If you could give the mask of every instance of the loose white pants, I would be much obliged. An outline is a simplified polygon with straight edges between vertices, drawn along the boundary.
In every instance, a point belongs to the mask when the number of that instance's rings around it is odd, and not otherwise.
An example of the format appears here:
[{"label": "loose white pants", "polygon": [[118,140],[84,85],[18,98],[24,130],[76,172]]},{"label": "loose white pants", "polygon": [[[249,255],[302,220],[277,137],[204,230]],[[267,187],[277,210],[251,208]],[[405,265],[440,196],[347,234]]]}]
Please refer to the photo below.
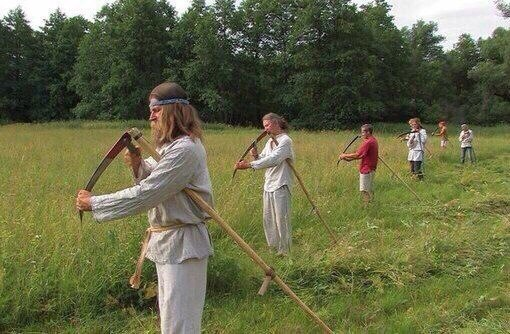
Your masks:
[{"label": "loose white pants", "polygon": [[193,258],[185,261],[179,264],[162,264],[156,263],[158,279],[158,296],[161,324],[161,334],[199,334],[201,327],[201,320],[205,299],[208,258],[200,259]]},{"label": "loose white pants", "polygon": [[289,252],[292,243],[290,217],[291,195],[288,186],[283,186],[272,192],[268,192],[264,191],[263,200],[263,222],[266,239],[269,246],[274,248],[278,251],[276,252],[285,254]]}]

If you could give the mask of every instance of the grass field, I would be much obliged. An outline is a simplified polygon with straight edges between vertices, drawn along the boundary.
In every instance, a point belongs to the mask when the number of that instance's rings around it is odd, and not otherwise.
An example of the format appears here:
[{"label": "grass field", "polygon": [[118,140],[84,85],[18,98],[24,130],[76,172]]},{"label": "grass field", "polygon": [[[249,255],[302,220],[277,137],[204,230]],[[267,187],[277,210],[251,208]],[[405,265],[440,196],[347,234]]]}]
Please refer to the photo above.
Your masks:
[{"label": "grass field", "polygon": [[[207,127],[205,140],[217,211],[276,271],[313,310],[336,332],[365,333],[510,333],[510,186],[509,182],[510,126],[474,129],[477,164],[460,166],[457,130],[450,127],[451,147],[440,153],[438,137],[432,138],[428,144],[434,155],[425,162],[425,182],[412,181],[408,174],[406,146],[395,140],[393,135],[407,129],[404,125],[377,125],[376,130],[381,155],[424,199],[419,203],[382,164],[377,170],[375,202],[364,210],[358,192],[357,162],[335,165],[338,151],[356,133],[291,131],[297,158],[295,164],[324,218],[338,235],[339,243],[332,247],[327,232],[312,213],[303,192],[296,186],[293,191],[292,216],[294,242],[291,257],[279,258],[267,250],[261,220],[263,172],[240,171],[231,183],[232,164],[260,130],[213,126]],[[142,290],[129,289],[127,281],[132,272],[147,221],[145,215],[99,225],[87,213],[82,225],[74,208],[74,199],[106,151],[127,127],[144,123],[58,123],[34,125],[7,125],[0,128],[0,333],[157,333],[158,321],[154,294],[155,268],[149,261],[145,263]],[[203,333],[314,333],[320,330],[274,283],[264,297],[256,296],[264,274],[212,221],[209,226],[216,253],[209,262],[208,287],[203,322]],[[101,177],[94,190],[96,194],[114,191],[131,185],[130,173],[118,158]]]}]

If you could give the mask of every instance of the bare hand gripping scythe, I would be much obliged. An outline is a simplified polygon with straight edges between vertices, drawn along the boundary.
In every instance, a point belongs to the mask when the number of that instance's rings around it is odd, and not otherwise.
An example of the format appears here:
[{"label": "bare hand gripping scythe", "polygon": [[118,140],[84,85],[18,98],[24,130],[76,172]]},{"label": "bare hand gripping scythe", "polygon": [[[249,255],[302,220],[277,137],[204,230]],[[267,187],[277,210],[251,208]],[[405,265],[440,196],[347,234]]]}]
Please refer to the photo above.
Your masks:
[{"label": "bare hand gripping scythe", "polygon": [[[341,154],[346,153],[346,152],[353,143],[361,136],[357,135],[349,142],[348,146],[347,144],[346,146],[342,152],[343,153]],[[342,159],[338,159],[337,161],[337,165],[338,167],[339,163]]]},{"label": "bare hand gripping scythe", "polygon": [[[256,147],[257,143],[264,138],[267,134],[267,132],[266,131],[262,131],[258,136],[248,147],[243,154],[238,160],[238,162],[242,161],[250,151],[252,148]],[[232,177],[233,178],[234,178],[237,171],[237,169],[234,169],[234,171]]]},{"label": "bare hand gripping scythe", "polygon": [[[136,148],[132,145],[130,132],[125,132],[110,149],[106,154],[97,168],[90,178],[84,189],[90,192],[93,188],[97,181],[101,175],[106,169],[114,159],[123,149],[127,147],[130,151],[135,152]],[[84,220],[83,219],[83,211],[79,211],[80,221]]]},{"label": "bare hand gripping scythe", "polygon": [[[211,218],[216,221],[219,225],[242,249],[265,273],[265,278],[259,294],[263,294],[267,288],[269,282],[272,280],[279,285],[282,290],[293,300],[298,304],[298,305],[321,328],[324,333],[334,333],[306,304],[304,304],[298,297],[275,272],[220,216],[217,212],[194,191],[188,188],[184,188],[183,191],[203,210],[208,213]],[[150,155],[157,161],[161,160],[161,156],[148,141],[143,138],[141,132],[135,128],[132,129],[123,134],[116,144],[112,147],[98,167],[89,181],[86,187],[91,186],[85,190],[90,191],[101,174],[115,157],[126,147],[130,150],[136,150],[131,141],[134,140],[139,144],[143,151]]]}]

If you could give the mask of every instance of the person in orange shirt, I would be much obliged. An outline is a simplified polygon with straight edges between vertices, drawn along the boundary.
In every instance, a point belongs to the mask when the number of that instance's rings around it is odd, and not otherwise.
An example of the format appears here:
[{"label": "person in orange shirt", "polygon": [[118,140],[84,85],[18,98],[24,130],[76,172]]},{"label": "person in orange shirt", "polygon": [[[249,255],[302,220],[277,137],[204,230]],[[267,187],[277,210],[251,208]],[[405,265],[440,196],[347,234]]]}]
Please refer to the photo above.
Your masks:
[{"label": "person in orange shirt", "polygon": [[438,124],[438,129],[435,134],[436,136],[440,136],[441,138],[441,140],[440,145],[441,149],[445,149],[448,143],[448,139],[446,122],[444,121],[440,121]]}]

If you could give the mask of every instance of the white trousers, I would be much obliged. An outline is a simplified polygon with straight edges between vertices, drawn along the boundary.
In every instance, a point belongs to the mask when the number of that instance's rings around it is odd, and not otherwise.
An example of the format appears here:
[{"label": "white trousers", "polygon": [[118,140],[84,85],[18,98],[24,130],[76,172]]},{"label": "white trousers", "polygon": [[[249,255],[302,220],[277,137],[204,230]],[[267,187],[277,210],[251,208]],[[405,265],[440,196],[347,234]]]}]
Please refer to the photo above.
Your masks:
[{"label": "white trousers", "polygon": [[278,251],[276,252],[285,254],[289,252],[292,243],[290,217],[291,195],[288,186],[283,186],[272,192],[268,192],[264,191],[263,200],[263,222],[266,239],[269,246],[274,248]]},{"label": "white trousers", "polygon": [[185,261],[179,264],[162,264],[156,263],[158,279],[158,299],[161,323],[161,334],[199,334],[201,329],[201,319],[204,305],[206,289],[207,267],[208,258],[200,259],[193,258]]}]

